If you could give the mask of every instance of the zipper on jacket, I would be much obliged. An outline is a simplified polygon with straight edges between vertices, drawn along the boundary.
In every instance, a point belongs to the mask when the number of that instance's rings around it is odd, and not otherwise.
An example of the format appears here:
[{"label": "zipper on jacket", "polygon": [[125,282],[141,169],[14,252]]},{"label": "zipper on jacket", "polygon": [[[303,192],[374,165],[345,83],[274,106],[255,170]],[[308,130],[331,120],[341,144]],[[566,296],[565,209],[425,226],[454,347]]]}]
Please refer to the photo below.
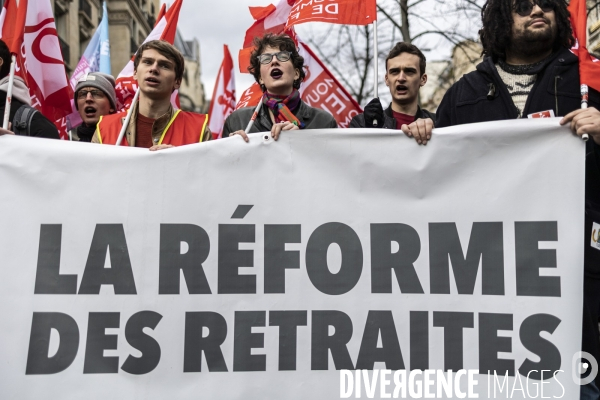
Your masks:
[{"label": "zipper on jacket", "polygon": [[490,83],[488,84],[489,90],[487,94],[487,99],[489,100],[493,100],[495,95],[496,90],[495,87],[494,83]]},{"label": "zipper on jacket", "polygon": [[557,88],[558,80],[561,79],[562,79],[560,75],[556,75],[554,80],[555,98],[555,115],[557,116],[561,115],[559,114],[558,105],[558,92]]}]

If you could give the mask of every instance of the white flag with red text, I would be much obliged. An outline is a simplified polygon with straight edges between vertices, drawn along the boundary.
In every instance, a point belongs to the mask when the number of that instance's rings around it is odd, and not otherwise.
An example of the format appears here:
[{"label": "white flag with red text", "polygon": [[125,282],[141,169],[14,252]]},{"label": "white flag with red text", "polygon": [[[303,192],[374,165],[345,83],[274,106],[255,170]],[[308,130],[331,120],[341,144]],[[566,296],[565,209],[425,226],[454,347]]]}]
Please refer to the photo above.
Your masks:
[{"label": "white flag with red text", "polygon": [[[21,0],[18,5],[7,1],[2,12],[5,17],[0,17],[2,24],[3,37],[11,36],[14,38],[11,50],[19,44],[20,50],[17,54],[16,74],[24,79],[28,87],[32,105],[50,120],[55,122],[61,138],[67,139],[65,116],[71,112],[71,101],[73,93],[68,81],[51,5],[49,0]],[[22,20],[24,13],[26,18],[22,36],[16,33],[18,23],[14,22]]]},{"label": "white flag with red text", "polygon": [[236,103],[235,94],[235,86],[233,65],[233,61],[227,45],[224,45],[224,58],[220,68],[217,80],[214,89],[209,112],[209,126],[214,138],[221,138],[224,123],[226,118],[232,113],[235,108]]},{"label": "white flag with red text", "polygon": [[[143,43],[153,40],[163,40],[173,44],[175,39],[179,14],[183,0],[176,0],[157,22],[154,28],[144,41]],[[116,81],[116,93],[119,109],[128,108],[132,101],[138,86],[133,77],[134,73],[133,57],[119,74]]]},{"label": "white flag with red text", "polygon": [[[299,90],[303,101],[311,107],[323,109],[333,115],[341,129],[349,127],[350,120],[356,115],[362,112],[362,108],[330,72],[309,47],[306,43],[302,42],[296,35],[295,38],[298,42],[298,47],[299,53],[304,59],[304,67],[306,75]],[[245,107],[257,105],[262,96],[262,92],[258,84],[254,83],[250,88],[243,92],[235,109]]]},{"label": "white flag with red text", "polygon": [[255,20],[255,22],[246,32],[243,48],[240,50],[238,58],[240,72],[244,73],[248,73],[247,67],[250,65],[249,59],[253,48],[253,41],[255,37],[261,37],[268,33],[280,34],[284,32],[288,18],[294,4],[295,0],[280,0],[276,7],[272,4],[265,7],[249,7],[250,12]]}]

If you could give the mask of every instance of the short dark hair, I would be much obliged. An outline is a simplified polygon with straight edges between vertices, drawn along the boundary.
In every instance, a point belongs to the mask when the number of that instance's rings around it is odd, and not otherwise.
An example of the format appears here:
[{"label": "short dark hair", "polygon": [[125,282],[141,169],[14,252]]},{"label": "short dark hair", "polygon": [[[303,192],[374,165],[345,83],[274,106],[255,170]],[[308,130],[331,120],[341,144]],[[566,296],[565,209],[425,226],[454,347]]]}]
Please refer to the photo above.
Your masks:
[{"label": "short dark hair", "polygon": [[403,42],[398,42],[389,52],[385,62],[387,73],[387,65],[389,60],[398,56],[403,53],[407,53],[416,55],[420,58],[419,67],[421,76],[425,74],[426,68],[426,59],[425,55],[421,52],[419,48],[412,44],[407,43]]},{"label": "short dark hair", "polygon": [[2,79],[7,76],[8,76],[10,72],[11,58],[11,53],[8,47],[4,41],[0,39],[0,58],[2,59],[3,63],[1,67],[0,68],[0,79]]},{"label": "short dark hair", "polygon": [[[512,0],[487,0],[483,6],[481,11],[482,23],[482,27],[479,31],[480,40],[483,48],[482,55],[489,56],[495,61],[506,58],[506,50],[511,41],[511,36],[513,20],[512,15],[513,4]],[[555,51],[561,48],[569,48],[573,46],[574,42],[573,34],[569,18],[570,14],[567,8],[567,2],[564,0],[552,0],[555,5],[555,12],[557,27],[557,35],[552,49]]]},{"label": "short dark hair", "polygon": [[291,52],[291,61],[295,69],[298,69],[299,73],[299,78],[293,82],[293,87],[298,90],[305,77],[304,66],[304,58],[300,56],[294,42],[291,37],[285,34],[276,34],[268,33],[261,38],[255,38],[253,44],[255,47],[251,54],[250,63],[248,70],[255,78],[256,82],[260,83],[260,63],[257,56],[261,55],[266,47],[270,47],[277,48],[281,51],[287,51]]},{"label": "short dark hair", "polygon": [[153,40],[145,43],[140,46],[135,55],[134,62],[134,68],[136,71],[144,51],[152,48],[175,64],[175,70],[176,80],[181,81],[183,77],[185,62],[183,56],[179,50],[169,43],[163,40]]}]

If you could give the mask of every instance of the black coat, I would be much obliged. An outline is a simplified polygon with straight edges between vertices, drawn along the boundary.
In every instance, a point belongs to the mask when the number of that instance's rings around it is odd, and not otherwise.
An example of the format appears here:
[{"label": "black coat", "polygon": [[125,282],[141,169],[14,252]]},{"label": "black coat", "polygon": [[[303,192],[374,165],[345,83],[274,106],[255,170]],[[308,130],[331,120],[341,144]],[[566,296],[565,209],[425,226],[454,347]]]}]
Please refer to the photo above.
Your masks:
[{"label": "black coat", "polygon": [[[32,118],[30,129],[30,135],[33,137],[59,139],[58,128],[40,112],[36,112]],[[17,111],[24,103],[13,96],[9,117],[9,121],[14,125],[13,121]],[[0,90],[0,117],[3,117],[5,108],[6,98],[6,92]]]},{"label": "black coat", "polygon": [[[389,129],[400,129],[395,125],[397,125],[396,120],[393,116],[391,105],[391,102],[389,106],[384,112],[385,120],[382,128]],[[361,113],[352,118],[349,127],[352,128],[365,128],[365,121],[364,114]],[[418,108],[415,119],[424,119],[429,118],[433,120],[434,126],[436,126],[436,115],[424,109]]]},{"label": "black coat", "polygon": [[[301,100],[295,115],[297,118],[306,125],[304,129],[314,129],[337,128],[337,123],[331,114],[323,110],[311,107]],[[227,137],[232,133],[239,130],[245,130],[254,112],[255,107],[245,107],[237,110],[227,117],[224,125],[222,137]],[[258,116],[250,130],[250,133],[263,132],[270,132],[273,125],[267,107],[263,105]]]}]

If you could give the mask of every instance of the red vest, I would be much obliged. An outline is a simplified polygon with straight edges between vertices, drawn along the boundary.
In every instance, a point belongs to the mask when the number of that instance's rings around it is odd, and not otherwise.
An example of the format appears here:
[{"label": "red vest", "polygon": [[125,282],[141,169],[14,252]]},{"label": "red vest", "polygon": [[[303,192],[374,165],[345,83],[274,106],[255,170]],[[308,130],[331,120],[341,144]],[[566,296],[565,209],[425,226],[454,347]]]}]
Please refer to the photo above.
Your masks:
[{"label": "red vest", "polygon": [[[208,119],[208,115],[204,114],[199,114],[177,110],[174,115],[165,128],[158,143],[156,144],[167,144],[175,146],[179,146],[201,142],[203,138]],[[122,121],[126,116],[126,111],[115,114],[102,116],[97,125],[97,136],[101,144],[108,144],[115,145],[122,127]],[[121,145],[125,146],[129,145],[125,136]]]}]

